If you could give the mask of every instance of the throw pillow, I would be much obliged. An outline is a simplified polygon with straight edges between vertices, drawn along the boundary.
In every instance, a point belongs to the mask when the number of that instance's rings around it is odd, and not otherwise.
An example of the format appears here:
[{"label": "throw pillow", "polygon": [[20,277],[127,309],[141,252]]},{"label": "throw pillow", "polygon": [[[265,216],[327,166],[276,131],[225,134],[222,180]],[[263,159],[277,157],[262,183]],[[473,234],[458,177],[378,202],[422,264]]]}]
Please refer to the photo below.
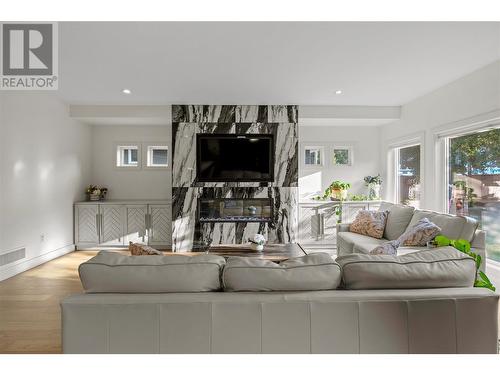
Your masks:
[{"label": "throw pillow", "polygon": [[378,211],[360,210],[357,215],[352,224],[351,223],[349,228],[350,232],[356,233],[368,236],[379,239],[382,238],[384,231],[388,215],[388,211]]},{"label": "throw pillow", "polygon": [[423,218],[407,231],[405,238],[403,242],[403,246],[426,246],[427,242],[432,240],[441,232],[441,228],[432,222],[427,218]]},{"label": "throw pillow", "polygon": [[410,228],[405,231],[398,239],[384,243],[374,248],[369,254],[376,255],[386,254],[391,255],[397,255],[397,250],[400,245],[409,246],[424,246],[441,232],[441,228],[440,228],[426,218],[423,218]]},{"label": "throw pillow", "polygon": [[129,248],[131,255],[137,256],[144,255],[163,255],[163,253],[149,246],[137,243],[129,242]]}]

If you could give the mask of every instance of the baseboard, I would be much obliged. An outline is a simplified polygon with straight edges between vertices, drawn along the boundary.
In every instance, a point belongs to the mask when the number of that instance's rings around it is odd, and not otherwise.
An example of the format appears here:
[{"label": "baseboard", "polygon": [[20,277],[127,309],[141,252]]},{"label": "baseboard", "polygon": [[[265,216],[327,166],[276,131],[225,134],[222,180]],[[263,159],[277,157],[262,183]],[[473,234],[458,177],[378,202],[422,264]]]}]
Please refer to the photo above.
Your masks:
[{"label": "baseboard", "polygon": [[6,266],[5,269],[0,269],[0,281],[2,281],[33,268],[54,259],[74,251],[75,249],[74,243],[61,248],[53,250],[35,257],[16,264],[11,266]]}]

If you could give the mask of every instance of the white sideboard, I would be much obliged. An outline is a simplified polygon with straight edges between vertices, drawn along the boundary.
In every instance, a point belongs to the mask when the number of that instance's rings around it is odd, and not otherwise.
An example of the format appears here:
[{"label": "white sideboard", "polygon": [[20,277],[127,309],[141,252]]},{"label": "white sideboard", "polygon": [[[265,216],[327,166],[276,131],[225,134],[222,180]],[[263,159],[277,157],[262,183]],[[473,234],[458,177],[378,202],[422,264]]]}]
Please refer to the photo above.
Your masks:
[{"label": "white sideboard", "polygon": [[75,203],[74,210],[74,232],[76,249],[79,250],[100,247],[98,248],[128,246],[129,241],[147,244],[154,247],[167,249],[171,247],[171,201],[138,201],[110,200],[96,202],[88,201]]},{"label": "white sideboard", "polygon": [[352,221],[356,215],[358,211],[362,209],[375,210],[379,208],[382,201],[377,200],[367,201],[324,201],[308,200],[299,202],[299,227],[298,225],[299,238],[298,242],[309,250],[320,249],[336,249],[336,225],[339,220],[344,223]]}]

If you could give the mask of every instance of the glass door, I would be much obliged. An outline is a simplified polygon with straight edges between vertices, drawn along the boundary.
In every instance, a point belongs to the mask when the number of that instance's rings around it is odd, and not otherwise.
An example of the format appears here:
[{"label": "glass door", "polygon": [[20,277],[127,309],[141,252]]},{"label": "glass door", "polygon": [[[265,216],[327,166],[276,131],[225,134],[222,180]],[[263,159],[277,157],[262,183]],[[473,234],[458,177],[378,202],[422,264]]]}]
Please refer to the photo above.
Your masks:
[{"label": "glass door", "polygon": [[487,257],[495,260],[500,261],[500,128],[494,129],[490,128],[471,133],[448,137],[446,141],[447,155],[447,194],[448,212],[453,214],[469,216],[479,221],[481,228],[487,232],[487,244],[486,249]]}]

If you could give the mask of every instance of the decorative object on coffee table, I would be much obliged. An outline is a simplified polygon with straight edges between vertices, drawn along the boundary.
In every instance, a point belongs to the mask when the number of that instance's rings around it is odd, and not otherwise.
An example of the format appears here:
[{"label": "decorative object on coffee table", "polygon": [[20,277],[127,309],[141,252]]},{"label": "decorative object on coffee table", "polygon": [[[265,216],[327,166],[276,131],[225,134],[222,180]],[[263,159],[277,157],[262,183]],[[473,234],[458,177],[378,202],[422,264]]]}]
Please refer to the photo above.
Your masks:
[{"label": "decorative object on coffee table", "polygon": [[266,241],[264,236],[258,233],[254,235],[253,239],[249,239],[249,243],[250,241],[252,245],[251,245],[254,250],[259,251],[263,251],[264,249],[264,245]]},{"label": "decorative object on coffee table", "polygon": [[100,201],[104,200],[108,191],[109,190],[105,187],[101,187],[97,185],[89,185],[86,190],[87,200],[90,201]]}]

